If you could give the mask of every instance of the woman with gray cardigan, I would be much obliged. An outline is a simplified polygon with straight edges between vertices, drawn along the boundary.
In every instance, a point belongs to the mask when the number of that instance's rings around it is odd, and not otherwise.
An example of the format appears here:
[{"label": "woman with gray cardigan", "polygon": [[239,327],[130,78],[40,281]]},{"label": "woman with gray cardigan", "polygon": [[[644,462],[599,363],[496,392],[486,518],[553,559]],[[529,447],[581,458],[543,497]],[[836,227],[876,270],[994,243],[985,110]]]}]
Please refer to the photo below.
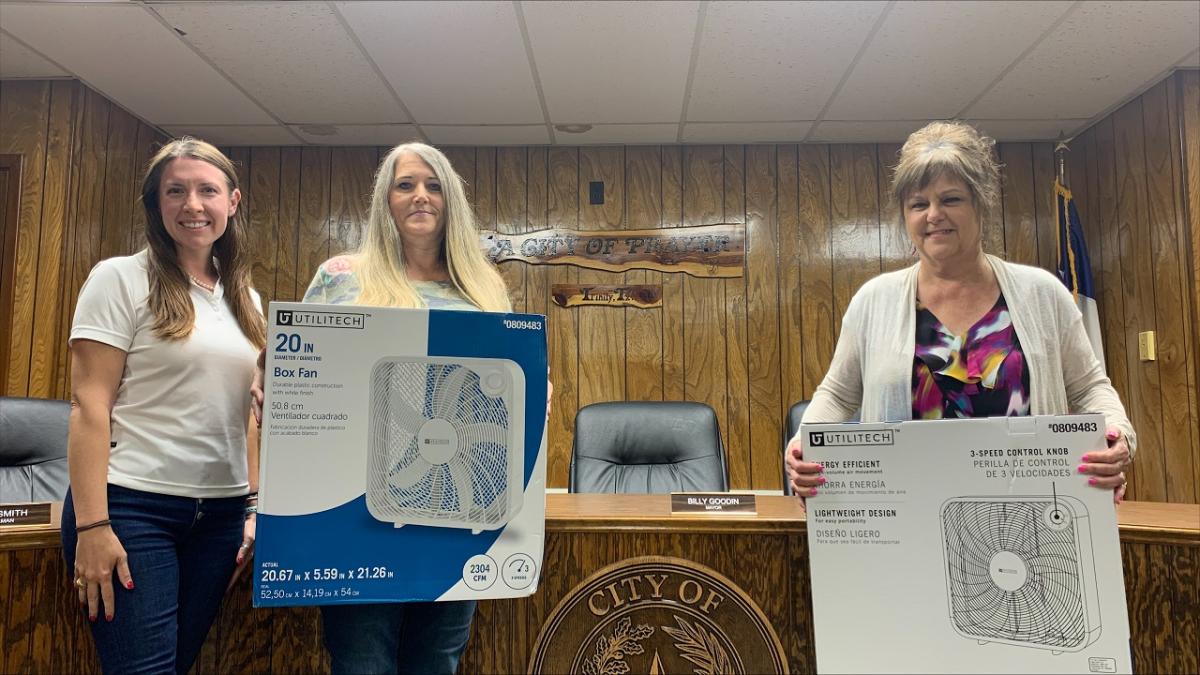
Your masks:
[{"label": "woman with gray cardigan", "polygon": [[[1055,276],[1039,268],[1010,263],[983,253],[981,224],[999,201],[1000,174],[992,152],[993,142],[962,122],[934,122],[911,135],[902,149],[890,188],[920,262],[906,269],[880,275],[863,285],[848,305],[830,368],[803,416],[803,423],[847,421],[860,408],[863,422],[1019,415],[1040,415],[1099,412],[1105,415],[1108,448],[1081,456],[1079,470],[1094,487],[1113,490],[1114,502],[1122,501],[1126,480],[1123,472],[1132,459],[1137,439],[1119,398],[1096,357],[1071,294]],[[796,495],[815,496],[825,481],[819,464],[802,461],[799,433],[786,447],[787,474]]]}]

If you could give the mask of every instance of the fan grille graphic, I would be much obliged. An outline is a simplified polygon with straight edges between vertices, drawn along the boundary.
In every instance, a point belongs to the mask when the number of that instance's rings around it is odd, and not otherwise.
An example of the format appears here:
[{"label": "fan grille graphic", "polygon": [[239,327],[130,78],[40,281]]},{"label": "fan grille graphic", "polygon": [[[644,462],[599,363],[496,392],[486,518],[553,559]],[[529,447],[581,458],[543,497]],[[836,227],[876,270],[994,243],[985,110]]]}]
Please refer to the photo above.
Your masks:
[{"label": "fan grille graphic", "polygon": [[1081,503],[1073,507],[1066,498],[1037,497],[1002,500],[960,499],[944,504],[942,514],[951,616],[959,633],[982,641],[999,641],[1061,651],[1080,650],[1096,637],[1090,610],[1094,603],[1090,540],[1087,517]]},{"label": "fan grille graphic", "polygon": [[441,363],[434,359],[380,361],[372,373],[371,458],[368,468],[368,509],[377,519],[399,523],[494,529],[503,526],[521,506],[523,467],[519,413],[511,405],[524,391],[519,371],[490,364],[475,368],[456,363]]}]

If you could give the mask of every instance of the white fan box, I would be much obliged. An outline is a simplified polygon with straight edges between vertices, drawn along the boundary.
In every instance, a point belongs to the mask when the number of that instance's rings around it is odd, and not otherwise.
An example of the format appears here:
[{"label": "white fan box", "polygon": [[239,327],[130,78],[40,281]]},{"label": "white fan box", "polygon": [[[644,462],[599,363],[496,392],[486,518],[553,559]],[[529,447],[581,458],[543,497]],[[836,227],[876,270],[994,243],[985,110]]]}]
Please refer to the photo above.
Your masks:
[{"label": "white fan box", "polygon": [[255,606],[273,606],[521,598],[536,592],[544,553],[547,377],[545,317],[535,315],[297,303],[270,304],[255,565]]},{"label": "white fan box", "polygon": [[1111,491],[1091,487],[1077,468],[1085,453],[1105,447],[1103,416],[1091,415],[803,425],[800,432],[805,460],[822,463],[826,482],[806,503],[817,668],[819,672],[1010,673],[1131,673],[1128,619],[1116,517]]}]

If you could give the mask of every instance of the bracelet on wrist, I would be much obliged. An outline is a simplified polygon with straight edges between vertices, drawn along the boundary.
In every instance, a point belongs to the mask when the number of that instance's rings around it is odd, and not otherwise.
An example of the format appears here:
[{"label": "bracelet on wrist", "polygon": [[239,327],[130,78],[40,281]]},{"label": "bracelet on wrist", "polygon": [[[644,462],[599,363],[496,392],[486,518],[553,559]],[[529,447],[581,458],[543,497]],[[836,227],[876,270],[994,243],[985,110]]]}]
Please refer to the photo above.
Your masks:
[{"label": "bracelet on wrist", "polygon": [[244,510],[244,513],[248,515],[257,513],[257,504],[253,505],[247,505]]},{"label": "bracelet on wrist", "polygon": [[104,526],[111,525],[111,519],[103,519],[92,523],[76,527],[76,533],[78,534],[86,531]]}]

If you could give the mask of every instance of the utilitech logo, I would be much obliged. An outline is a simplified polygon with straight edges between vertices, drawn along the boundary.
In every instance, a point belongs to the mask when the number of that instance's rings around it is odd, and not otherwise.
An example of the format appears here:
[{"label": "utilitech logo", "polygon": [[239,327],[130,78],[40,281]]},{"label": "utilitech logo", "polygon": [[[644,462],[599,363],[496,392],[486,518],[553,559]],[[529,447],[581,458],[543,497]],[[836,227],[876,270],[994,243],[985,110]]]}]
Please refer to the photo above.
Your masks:
[{"label": "utilitech logo", "polygon": [[809,432],[810,446],[856,446],[879,445],[894,445],[893,430],[889,429],[881,430],[857,431],[837,431]]},{"label": "utilitech logo", "polygon": [[365,315],[356,313],[343,313],[285,310],[277,310],[277,324],[281,326],[306,327],[323,327],[361,329],[365,328]]}]

